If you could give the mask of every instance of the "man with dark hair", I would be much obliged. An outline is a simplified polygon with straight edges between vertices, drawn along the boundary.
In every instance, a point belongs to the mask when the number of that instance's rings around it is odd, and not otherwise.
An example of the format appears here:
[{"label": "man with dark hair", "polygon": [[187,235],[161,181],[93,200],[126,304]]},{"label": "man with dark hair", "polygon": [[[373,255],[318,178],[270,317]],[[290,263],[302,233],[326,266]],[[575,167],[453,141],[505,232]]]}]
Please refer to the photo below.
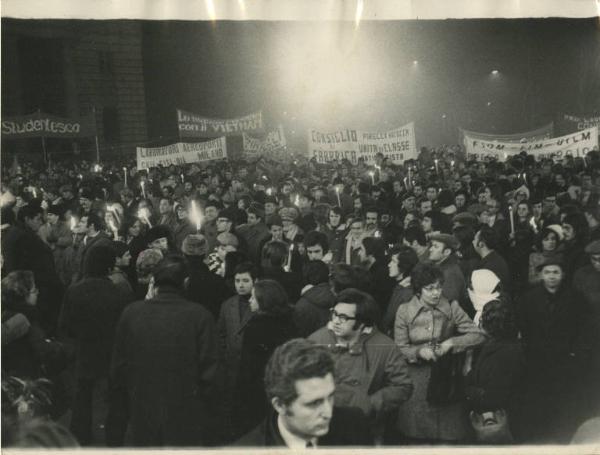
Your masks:
[{"label": "man with dark hair", "polygon": [[205,236],[207,243],[207,248],[208,252],[213,252],[217,242],[216,238],[218,234],[217,225],[217,219],[219,211],[221,207],[219,203],[213,200],[209,199],[204,206],[204,218],[201,229],[201,233]]},{"label": "man with dark hair", "polygon": [[304,232],[308,232],[317,229],[317,223],[313,211],[313,207],[314,199],[312,195],[308,193],[304,194],[300,194],[298,198],[298,207],[300,213],[296,223]]},{"label": "man with dark hair", "polygon": [[445,234],[435,234],[430,236],[431,243],[429,257],[430,261],[439,266],[444,275],[444,282],[442,291],[442,295],[449,301],[459,300],[465,296],[466,286],[465,279],[459,264],[458,258],[455,253],[459,246],[458,240],[453,235]]},{"label": "man with dark hair", "polygon": [[86,235],[83,240],[83,249],[81,253],[82,263],[81,261],[81,266],[77,275],[77,279],[80,279],[83,275],[83,271],[87,256],[92,249],[98,246],[106,246],[110,247],[112,244],[112,240],[104,231],[106,226],[103,219],[95,213],[91,213],[87,218],[87,230]]},{"label": "man with dark hair", "polygon": [[247,247],[248,256],[254,264],[260,263],[261,249],[265,241],[270,235],[269,229],[264,221],[264,210],[259,204],[254,203],[246,210],[247,214],[247,223],[240,226],[235,230],[243,240]]},{"label": "man with dark hair", "polygon": [[582,356],[583,343],[586,338],[586,317],[589,313],[585,305],[583,296],[565,281],[565,270],[560,256],[547,256],[538,267],[542,281],[517,298],[518,322],[522,338],[526,360],[527,374],[523,396],[521,422],[516,425],[532,443],[567,443],[577,426],[583,403],[581,399],[587,400],[591,397],[581,397],[583,372],[582,368],[589,368],[589,364]]},{"label": "man with dark hair", "polygon": [[[381,441],[385,422],[412,393],[412,385],[404,358],[392,339],[383,334],[376,329],[377,310],[375,302],[371,296],[356,289],[349,288],[337,295],[335,306],[331,310],[331,321],[308,338],[319,345],[327,346],[335,360],[336,368],[336,403],[345,406],[359,408],[369,419],[377,439]],[[368,362],[369,368],[364,368]]]},{"label": "man with dark hair", "polygon": [[[155,266],[149,292],[149,299],[132,303],[124,310],[117,327],[111,369],[113,392],[112,406],[120,406],[124,399],[128,401],[133,445],[137,447],[194,446],[207,444],[212,436],[208,429],[211,417],[209,406],[217,370],[217,340],[214,320],[205,308],[183,298],[184,283],[189,274],[184,258],[171,256],[165,258]],[[112,444],[122,443],[124,428],[119,425],[112,427],[106,426]]]},{"label": "man with dark hair", "polygon": [[375,205],[371,205],[365,208],[365,237],[374,237],[381,234],[377,232],[378,227],[379,209]]},{"label": "man with dark hair", "polygon": [[[92,416],[94,392],[105,393],[116,325],[122,311],[129,300],[131,293],[124,293],[108,277],[115,265],[116,260],[114,251],[110,246],[98,245],[89,251],[84,262],[83,278],[69,287],[65,294],[60,321],[60,331],[73,340],[77,348],[76,375],[76,388],[71,421],[71,430],[83,447],[95,442],[92,437]],[[105,421],[103,415],[99,421]]]},{"label": "man with dark hair", "polygon": [[222,388],[223,398],[221,406],[221,416],[222,436],[225,441],[231,441],[234,437],[239,436],[233,423],[235,419],[233,396],[239,375],[244,329],[252,316],[250,301],[254,284],[258,278],[255,266],[249,262],[243,262],[236,266],[234,273],[234,282],[236,294],[222,302],[218,316],[217,323],[219,342],[220,363],[219,382]]},{"label": "man with dark hair", "polygon": [[157,225],[164,226],[168,227],[171,231],[175,231],[177,224],[177,220],[172,199],[167,197],[161,197],[159,204],[159,214],[160,216]]},{"label": "man with dark hair", "polygon": [[501,281],[504,290],[509,291],[511,282],[510,279],[510,272],[507,264],[504,258],[496,251],[500,244],[497,232],[492,228],[488,226],[483,226],[476,234],[473,243],[474,248],[481,258],[479,263],[474,269],[487,269],[492,271]]},{"label": "man with dark hair", "polygon": [[360,254],[362,265],[367,271],[370,283],[369,290],[371,294],[374,298],[380,309],[380,314],[383,314],[391,296],[395,283],[389,275],[386,256],[386,246],[382,238],[367,237],[363,239]]},{"label": "man with dark hair", "polygon": [[285,447],[295,449],[313,448],[323,446],[371,446],[373,442],[369,434],[367,421],[362,413],[356,409],[334,407],[335,384],[334,379],[334,363],[327,349],[304,339],[293,339],[277,348],[268,362],[265,373],[265,391],[273,410],[259,426],[236,442],[236,446],[253,447]]},{"label": "man with dark hair", "polygon": [[29,270],[34,273],[36,284],[40,292],[37,306],[41,314],[44,328],[51,334],[55,333],[57,320],[60,310],[60,306],[64,290],[56,270],[54,258],[51,250],[37,233],[42,225],[43,210],[37,206],[26,205],[20,209],[18,216],[21,226],[11,226],[2,236],[3,273],[7,274],[16,270]]},{"label": "man with dark hair", "polygon": [[404,245],[411,247],[414,250],[418,257],[420,262],[426,262],[429,258],[429,250],[426,237],[424,232],[421,226],[411,226],[406,229],[404,233],[404,237],[403,241]]},{"label": "man with dark hair", "polygon": [[433,204],[431,200],[427,198],[423,198],[419,201],[418,206],[418,210],[422,218],[425,214],[430,211],[433,210]]},{"label": "man with dark hair", "polygon": [[294,307],[294,320],[300,336],[308,336],[327,322],[329,318],[329,311],[335,302],[335,296],[331,290],[329,283],[329,267],[322,260],[310,260],[305,264],[303,273],[306,286],[302,289],[301,296]]},{"label": "man with dark hair", "polygon": [[332,256],[329,250],[329,242],[325,233],[318,231],[309,231],[304,238],[304,244],[306,251],[308,261],[320,260],[326,263],[330,263],[332,259]]}]

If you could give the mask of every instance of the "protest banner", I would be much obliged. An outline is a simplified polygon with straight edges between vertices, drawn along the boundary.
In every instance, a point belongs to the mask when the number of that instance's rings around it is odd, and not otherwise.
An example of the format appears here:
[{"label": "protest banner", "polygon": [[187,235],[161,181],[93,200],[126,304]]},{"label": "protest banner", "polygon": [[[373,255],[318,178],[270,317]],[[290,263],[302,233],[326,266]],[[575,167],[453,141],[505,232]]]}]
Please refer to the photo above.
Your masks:
[{"label": "protest banner", "polygon": [[598,147],[598,126],[575,133],[555,138],[523,143],[515,143],[495,141],[486,141],[466,136],[465,141],[466,151],[468,159],[482,160],[489,159],[496,159],[500,161],[506,161],[508,158],[518,154],[523,151],[534,156],[536,160],[547,158],[551,158],[555,160],[559,160],[566,156],[570,155],[574,157],[583,157],[590,151]]},{"label": "protest banner", "polygon": [[275,158],[285,150],[287,144],[283,128],[281,125],[277,128],[269,131],[261,138],[259,138],[249,134],[243,133],[243,148],[244,156],[249,159],[256,158],[260,156],[267,156],[273,158]]},{"label": "protest banner", "polygon": [[69,138],[74,137],[87,137],[96,135],[95,121],[91,118],[64,118],[40,112],[38,112],[28,115],[3,118],[1,122],[1,133],[3,138],[13,139],[39,137]]},{"label": "protest banner", "polygon": [[177,109],[177,120],[180,137],[201,137],[208,138],[224,136],[240,135],[243,133],[261,133],[263,130],[263,123],[262,112],[257,112],[241,117],[229,119],[216,119],[203,117],[192,113]]},{"label": "protest banner", "polygon": [[325,133],[314,130],[308,130],[308,159],[315,158],[318,163],[324,163],[335,160],[347,159],[355,165],[361,157],[368,163],[374,163],[376,153],[381,153],[393,163],[400,164],[407,159],[416,159],[417,153],[413,122],[401,127],[385,132],[378,133],[374,132],[365,132],[354,130],[345,130],[329,133]]},{"label": "protest banner", "polygon": [[560,131],[565,134],[573,133],[573,132],[595,127],[600,127],[600,116],[577,116],[566,114],[564,114],[559,122],[560,127]]},{"label": "protest banner", "polygon": [[550,123],[537,129],[526,132],[510,134],[502,134],[504,135],[481,133],[475,132],[459,128],[459,143],[465,144],[465,137],[467,136],[472,139],[479,139],[485,141],[493,141],[513,143],[518,143],[536,141],[552,138],[554,134],[554,125],[551,121]]},{"label": "protest banner", "polygon": [[137,169],[146,169],[158,166],[180,165],[227,158],[226,140],[225,136],[217,139],[205,142],[197,143],[177,143],[162,147],[149,148],[137,147]]}]

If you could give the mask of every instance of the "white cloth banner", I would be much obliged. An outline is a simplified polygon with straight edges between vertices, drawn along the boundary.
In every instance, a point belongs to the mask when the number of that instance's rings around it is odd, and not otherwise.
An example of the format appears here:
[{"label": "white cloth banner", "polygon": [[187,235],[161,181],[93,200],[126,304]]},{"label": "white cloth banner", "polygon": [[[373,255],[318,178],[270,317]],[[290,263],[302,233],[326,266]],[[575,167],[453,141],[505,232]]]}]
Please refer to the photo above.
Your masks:
[{"label": "white cloth banner", "polygon": [[248,158],[254,158],[260,156],[266,156],[275,157],[284,150],[287,144],[283,128],[280,124],[278,128],[268,131],[264,137],[265,138],[258,138],[245,133],[243,135],[243,147],[244,155]]},{"label": "white cloth banner", "polygon": [[500,135],[496,134],[480,133],[459,128],[459,131],[462,138],[461,143],[465,144],[465,137],[469,137],[472,139],[479,139],[485,141],[494,141],[516,143],[520,143],[544,140],[552,138],[554,135],[554,125],[552,121],[548,124],[531,131],[518,133]]},{"label": "white cloth banner", "polygon": [[352,130],[345,130],[329,133],[325,133],[314,130],[308,130],[308,159],[316,158],[317,162],[324,163],[335,160],[348,159],[352,164],[356,164],[361,157],[368,163],[373,163],[377,153],[381,153],[393,163],[400,164],[406,160],[417,158],[417,152],[413,122],[401,127],[385,132],[377,133]]},{"label": "white cloth banner", "polygon": [[574,125],[577,130],[582,130],[594,127],[600,127],[600,116],[594,116],[584,117],[565,114],[563,117],[564,121]]},{"label": "white cloth banner", "polygon": [[177,143],[162,147],[150,148],[137,147],[137,169],[146,169],[160,165],[164,166],[175,165],[180,165],[227,158],[226,138],[222,137],[210,141],[198,143]]},{"label": "white cloth banner", "polygon": [[465,136],[465,142],[467,155],[469,159],[483,160],[485,159],[494,158],[500,161],[505,161],[510,157],[517,155],[523,151],[534,156],[537,160],[545,158],[551,158],[559,161],[564,156],[571,155],[574,157],[583,157],[590,151],[598,147],[598,127],[594,127],[575,133],[555,138],[523,143],[516,143],[496,141],[486,141]]},{"label": "white cloth banner", "polygon": [[263,131],[263,119],[261,111],[241,117],[228,119],[216,119],[203,117],[193,113],[177,109],[177,118],[179,133],[181,137],[215,137],[237,135],[250,132],[258,133]]}]

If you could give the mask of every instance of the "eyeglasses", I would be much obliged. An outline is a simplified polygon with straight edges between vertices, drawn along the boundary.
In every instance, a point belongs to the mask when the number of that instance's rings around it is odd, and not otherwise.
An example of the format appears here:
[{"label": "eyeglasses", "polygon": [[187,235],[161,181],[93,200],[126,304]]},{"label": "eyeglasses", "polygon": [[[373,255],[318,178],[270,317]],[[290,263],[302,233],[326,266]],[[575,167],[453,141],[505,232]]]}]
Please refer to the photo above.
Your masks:
[{"label": "eyeglasses", "polygon": [[354,320],[358,319],[356,317],[352,317],[345,314],[341,314],[336,312],[334,308],[330,309],[330,319],[333,320],[336,318],[343,323],[344,323],[350,320]]}]

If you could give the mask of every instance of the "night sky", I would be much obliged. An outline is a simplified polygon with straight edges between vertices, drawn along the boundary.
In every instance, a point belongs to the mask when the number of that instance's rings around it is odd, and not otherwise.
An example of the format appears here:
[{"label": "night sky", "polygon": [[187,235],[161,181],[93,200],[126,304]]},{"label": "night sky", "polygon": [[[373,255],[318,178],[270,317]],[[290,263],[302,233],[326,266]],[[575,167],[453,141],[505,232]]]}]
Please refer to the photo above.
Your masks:
[{"label": "night sky", "polygon": [[[356,32],[352,22],[189,22],[165,21],[144,23],[144,53],[149,130],[151,137],[176,135],[175,111],[177,107],[207,116],[224,117],[241,115],[262,109],[269,123],[283,122],[300,146],[309,127],[330,130],[349,126],[366,130],[386,130],[414,120],[418,144],[456,143],[458,126],[484,132],[513,133],[535,128],[555,119],[556,115],[564,112],[584,114],[600,111],[600,27],[596,19],[524,19],[516,20],[363,21]],[[491,75],[493,68],[500,74]]]}]

